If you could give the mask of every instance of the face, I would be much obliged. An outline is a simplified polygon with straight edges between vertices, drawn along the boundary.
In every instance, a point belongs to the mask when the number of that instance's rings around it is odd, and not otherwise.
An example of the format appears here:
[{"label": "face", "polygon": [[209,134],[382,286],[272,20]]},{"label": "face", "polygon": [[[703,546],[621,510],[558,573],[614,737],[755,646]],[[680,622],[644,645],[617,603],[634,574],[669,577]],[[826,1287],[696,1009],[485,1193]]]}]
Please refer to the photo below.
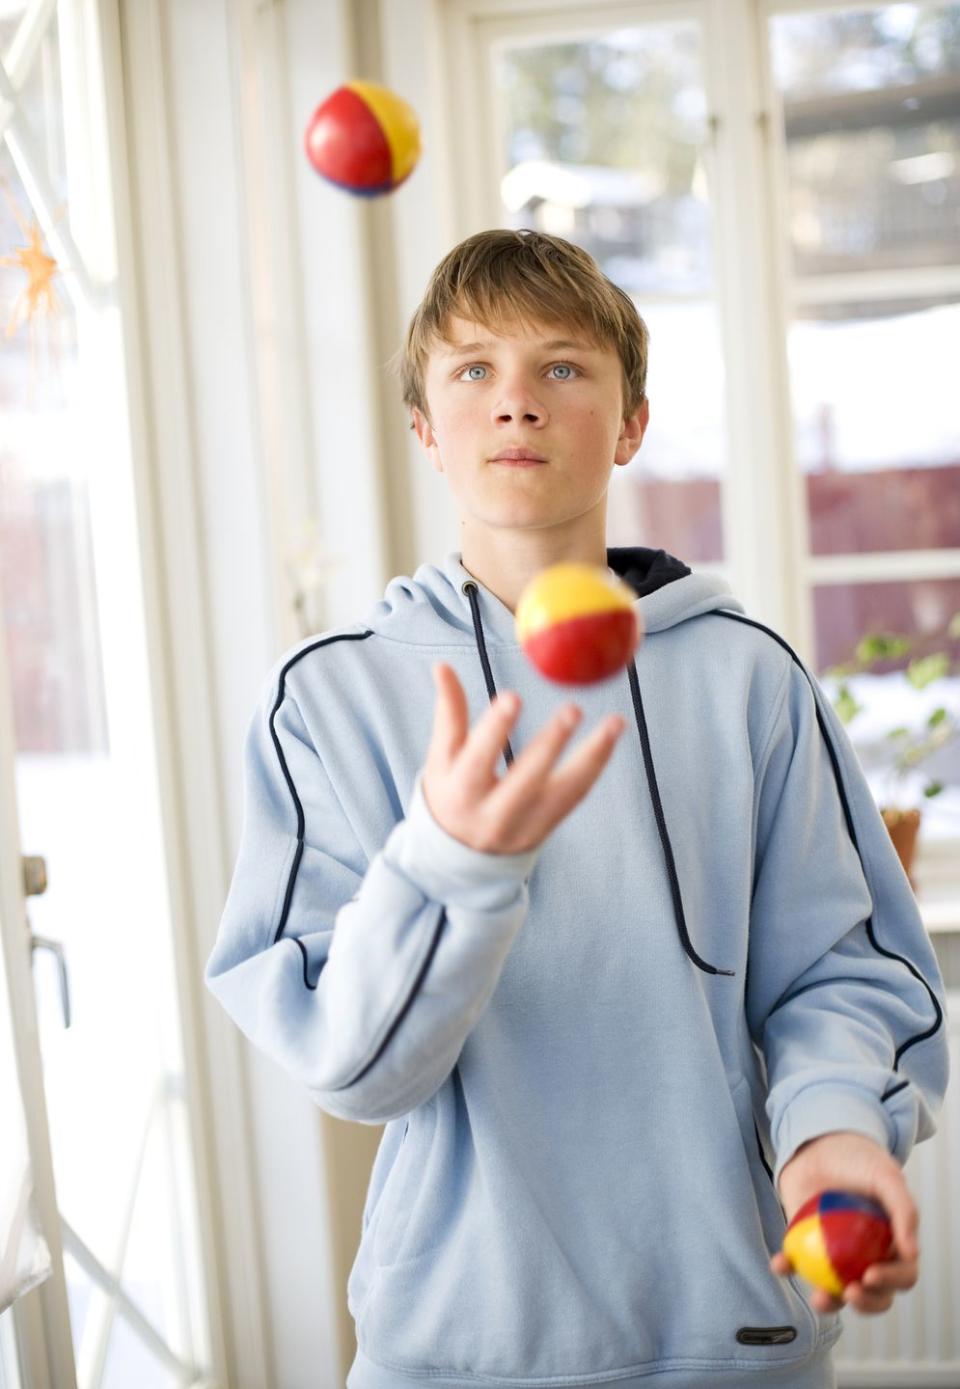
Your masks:
[{"label": "face", "polygon": [[[622,415],[622,367],[615,348],[596,345],[575,329],[542,324],[505,329],[503,336],[469,320],[453,317],[447,329],[451,343],[437,341],[428,358],[424,388],[430,419],[414,408],[413,419],[420,443],[436,470],[447,475],[464,523],[497,528],[539,528],[568,524],[604,505],[612,467],[626,465],[639,448],[650,412],[647,401],[627,420]],[[497,453],[510,448],[528,451],[545,461],[533,467],[512,466],[496,460]]]}]

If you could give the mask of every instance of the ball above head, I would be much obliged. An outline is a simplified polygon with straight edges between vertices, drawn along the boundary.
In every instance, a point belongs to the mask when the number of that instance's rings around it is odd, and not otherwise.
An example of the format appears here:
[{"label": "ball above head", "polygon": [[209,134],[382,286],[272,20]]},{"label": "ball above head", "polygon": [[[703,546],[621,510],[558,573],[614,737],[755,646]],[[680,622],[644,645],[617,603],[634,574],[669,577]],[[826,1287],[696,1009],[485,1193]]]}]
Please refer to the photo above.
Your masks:
[{"label": "ball above head", "polygon": [[420,126],[417,115],[408,103],[389,89],[373,82],[352,80],[333,91],[315,110],[307,126],[304,139],[307,156],[316,172],[339,188],[358,196],[372,197],[393,192],[412,172],[421,154]]},{"label": "ball above head", "polygon": [[870,1265],[885,1260],[892,1251],[893,1241],[891,1224],[883,1207],[871,1199],[841,1191],[826,1190],[817,1194],[800,1207],[787,1227],[783,1242],[783,1252],[795,1271],[816,1287],[839,1298],[848,1284],[859,1280]]},{"label": "ball above head", "polygon": [[590,684],[604,679],[624,668],[643,639],[642,619],[633,589],[605,569],[587,564],[566,562],[543,569],[524,589],[516,607],[515,622],[518,638],[529,660],[545,678],[560,684]]}]

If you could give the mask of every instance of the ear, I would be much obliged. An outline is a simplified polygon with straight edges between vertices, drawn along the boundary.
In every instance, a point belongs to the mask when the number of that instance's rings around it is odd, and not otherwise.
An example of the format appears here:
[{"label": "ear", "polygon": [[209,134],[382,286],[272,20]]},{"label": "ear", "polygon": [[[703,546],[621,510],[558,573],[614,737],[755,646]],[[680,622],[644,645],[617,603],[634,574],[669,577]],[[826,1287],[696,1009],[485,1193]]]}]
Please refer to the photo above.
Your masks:
[{"label": "ear", "polygon": [[624,419],[617,443],[614,462],[618,466],[624,466],[632,459],[640,447],[649,419],[649,400],[645,397],[637,411]]},{"label": "ear", "polygon": [[430,422],[419,408],[412,406],[412,419],[422,450],[432,463],[436,471],[442,472],[443,468],[439,450],[439,445]]}]

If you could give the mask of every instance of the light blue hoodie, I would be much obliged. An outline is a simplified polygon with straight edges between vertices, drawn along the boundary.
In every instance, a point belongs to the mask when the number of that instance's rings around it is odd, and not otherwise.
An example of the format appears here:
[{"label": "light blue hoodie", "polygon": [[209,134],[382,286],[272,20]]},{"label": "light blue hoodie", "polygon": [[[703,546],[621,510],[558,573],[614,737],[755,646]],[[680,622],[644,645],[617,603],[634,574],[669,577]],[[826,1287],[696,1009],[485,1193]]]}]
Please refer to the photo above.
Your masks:
[{"label": "light blue hoodie", "polygon": [[[767,1264],[786,1227],[774,1180],[800,1143],[837,1128],[868,1134],[904,1163],[915,1143],[932,1135],[948,1078],[943,982],[912,892],[844,729],[817,682],[780,636],[749,618],[724,584],[659,550],[608,549],[608,564],[636,590],[647,636],[626,670],[594,686],[557,687],[539,675],[518,645],[512,612],[463,568],[458,552],[392,581],[365,621],[303,640],[270,671],[245,744],[245,826],[232,884],[205,980],[249,1039],[302,1080],[319,1106],[343,1119],[386,1125],[372,1173],[348,1296],[360,1346],[348,1388],[639,1384],[816,1389],[834,1382],[830,1351],[843,1325],[812,1310],[807,1283],[775,1277]],[[537,850],[508,856],[474,851],[434,821],[419,785],[437,698],[430,669],[439,659],[453,666],[467,695],[471,727],[498,690],[517,690],[523,701],[506,762],[572,697],[585,713],[572,745],[612,710],[630,720],[597,784]]]}]

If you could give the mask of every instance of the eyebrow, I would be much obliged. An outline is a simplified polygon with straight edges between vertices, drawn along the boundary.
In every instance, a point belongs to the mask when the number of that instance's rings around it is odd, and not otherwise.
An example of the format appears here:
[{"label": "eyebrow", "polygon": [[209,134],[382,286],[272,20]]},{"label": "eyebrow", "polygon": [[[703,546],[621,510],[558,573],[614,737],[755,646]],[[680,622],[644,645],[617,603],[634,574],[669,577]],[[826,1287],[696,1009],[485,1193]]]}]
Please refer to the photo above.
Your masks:
[{"label": "eyebrow", "polygon": [[[570,349],[587,352],[597,350],[587,343],[570,340],[560,339],[542,342],[538,345],[539,349],[547,351]],[[492,342],[487,341],[462,344],[456,344],[441,354],[445,357],[455,357],[460,355],[489,350],[496,345]]]}]

